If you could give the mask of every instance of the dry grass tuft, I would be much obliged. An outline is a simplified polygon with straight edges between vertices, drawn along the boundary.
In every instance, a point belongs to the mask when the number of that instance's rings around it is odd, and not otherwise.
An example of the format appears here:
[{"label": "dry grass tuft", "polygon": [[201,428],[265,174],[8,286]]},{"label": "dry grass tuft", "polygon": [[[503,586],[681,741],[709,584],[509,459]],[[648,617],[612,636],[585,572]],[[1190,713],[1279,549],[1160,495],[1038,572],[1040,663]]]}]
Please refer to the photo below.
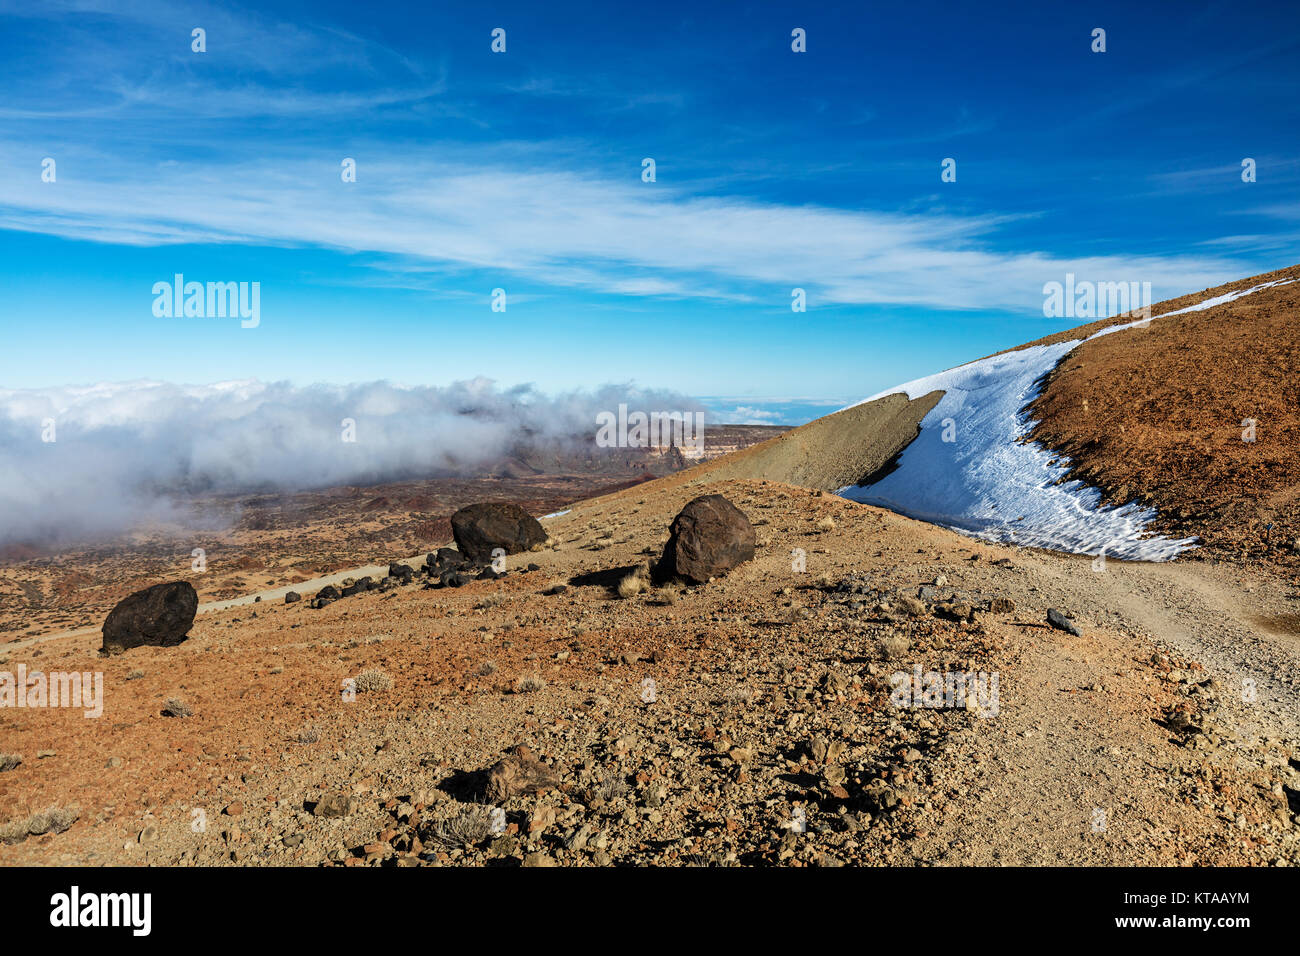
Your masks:
[{"label": "dry grass tuft", "polygon": [[626,795],[630,788],[625,776],[614,774],[604,779],[595,789],[596,795],[602,800],[607,803]]},{"label": "dry grass tuft", "polygon": [[59,834],[69,829],[79,816],[79,811],[74,808],[63,808],[53,806],[23,818],[12,820],[0,827],[0,843],[11,844],[21,842],[29,836],[39,836],[48,833]]},{"label": "dry grass tuft", "polygon": [[661,587],[656,591],[655,598],[657,604],[667,606],[671,606],[677,604],[680,596],[678,591],[671,587]]},{"label": "dry grass tuft", "polygon": [[635,572],[624,577],[619,583],[617,589],[617,593],[621,598],[628,599],[640,594],[646,590],[648,586],[646,580]]},{"label": "dry grass tuft", "polygon": [[910,647],[910,641],[906,636],[899,634],[890,634],[880,639],[879,643],[882,651],[887,659],[897,659],[907,652]]},{"label": "dry grass tuft", "polygon": [[520,679],[515,686],[515,692],[520,694],[537,692],[545,688],[546,684],[543,678],[539,675],[532,675]]},{"label": "dry grass tuft", "polygon": [[392,680],[384,671],[372,668],[359,673],[355,679],[355,688],[358,693],[380,693],[389,691],[392,686]]}]

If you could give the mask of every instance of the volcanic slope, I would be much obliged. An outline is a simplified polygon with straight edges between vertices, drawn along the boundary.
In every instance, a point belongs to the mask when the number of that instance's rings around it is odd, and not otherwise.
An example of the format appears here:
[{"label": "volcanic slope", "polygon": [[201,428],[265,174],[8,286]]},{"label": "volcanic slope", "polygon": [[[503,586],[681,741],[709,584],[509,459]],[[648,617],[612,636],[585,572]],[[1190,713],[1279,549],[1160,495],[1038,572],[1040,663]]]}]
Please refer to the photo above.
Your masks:
[{"label": "volcanic slope", "polygon": [[1153,529],[1175,537],[1197,536],[1204,548],[1189,554],[1202,558],[1226,558],[1251,566],[1270,565],[1297,581],[1300,574],[1300,281],[1299,266],[1204,292],[1209,297],[1274,283],[1210,309],[1187,312],[1079,343],[1052,372],[1030,410],[1037,423],[1029,436],[1068,460],[1069,476],[1101,489],[1107,503],[1119,505],[1136,502],[1157,511]]}]

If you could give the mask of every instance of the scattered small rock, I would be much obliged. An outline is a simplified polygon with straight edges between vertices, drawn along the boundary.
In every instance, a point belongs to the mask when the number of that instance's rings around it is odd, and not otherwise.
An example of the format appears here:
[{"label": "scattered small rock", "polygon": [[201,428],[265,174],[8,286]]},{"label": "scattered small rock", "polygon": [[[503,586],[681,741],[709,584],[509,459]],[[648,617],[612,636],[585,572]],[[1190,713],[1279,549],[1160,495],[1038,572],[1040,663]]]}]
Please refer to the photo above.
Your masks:
[{"label": "scattered small rock", "polygon": [[332,792],[322,796],[312,809],[312,814],[319,817],[330,818],[342,818],[351,814],[354,809],[353,799],[343,792]]},{"label": "scattered small rock", "polygon": [[1062,612],[1054,608],[1048,610],[1047,615],[1047,621],[1053,627],[1075,636],[1080,636],[1083,634],[1076,625]]}]

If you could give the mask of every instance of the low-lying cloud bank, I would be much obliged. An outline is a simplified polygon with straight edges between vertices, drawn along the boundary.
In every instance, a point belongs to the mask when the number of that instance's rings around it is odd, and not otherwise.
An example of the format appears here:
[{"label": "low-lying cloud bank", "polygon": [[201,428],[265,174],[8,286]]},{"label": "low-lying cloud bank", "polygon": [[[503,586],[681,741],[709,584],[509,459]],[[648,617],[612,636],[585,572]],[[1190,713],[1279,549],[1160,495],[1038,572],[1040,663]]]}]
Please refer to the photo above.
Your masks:
[{"label": "low-lying cloud bank", "polygon": [[0,544],[17,541],[50,546],[118,532],[149,522],[184,518],[183,500],[192,494],[304,489],[443,475],[470,474],[524,444],[582,446],[593,441],[597,413],[617,410],[620,403],[647,410],[700,411],[699,403],[674,393],[610,385],[595,390],[546,397],[527,385],[505,389],[484,378],[438,387],[404,387],[383,383],[299,386],[251,381],[192,386],[150,382],[0,391]]}]

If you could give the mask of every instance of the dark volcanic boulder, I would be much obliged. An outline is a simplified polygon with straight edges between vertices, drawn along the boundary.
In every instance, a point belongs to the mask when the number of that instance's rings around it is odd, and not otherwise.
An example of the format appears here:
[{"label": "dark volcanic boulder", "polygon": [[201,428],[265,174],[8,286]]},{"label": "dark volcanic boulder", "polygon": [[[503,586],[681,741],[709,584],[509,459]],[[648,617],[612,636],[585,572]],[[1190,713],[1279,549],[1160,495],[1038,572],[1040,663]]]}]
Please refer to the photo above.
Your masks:
[{"label": "dark volcanic boulder", "polygon": [[434,563],[438,564],[445,568],[455,567],[459,567],[467,563],[465,558],[460,551],[454,548],[444,548],[437,549]]},{"label": "dark volcanic boulder", "polygon": [[436,577],[449,570],[459,569],[470,564],[461,553],[454,548],[440,548],[435,552],[429,553],[423,570],[431,576]]},{"label": "dark volcanic boulder", "polygon": [[755,533],[749,519],[722,495],[712,494],[699,497],[689,502],[675,518],[670,528],[670,537],[656,571],[656,577],[662,580],[677,576],[695,583],[706,583],[709,578],[721,576],[740,564],[753,558],[755,553]]},{"label": "dark volcanic boulder", "polygon": [[337,600],[342,596],[338,589],[332,585],[326,585],[320,589],[310,602],[309,606],[315,609],[320,609]]},{"label": "dark volcanic boulder", "polygon": [[118,654],[137,646],[174,646],[186,640],[198,609],[198,595],[190,582],[178,581],[159,584],[133,594],[122,601],[108,614],[103,626],[103,653]]},{"label": "dark volcanic boulder", "polygon": [[370,576],[363,576],[352,584],[344,587],[340,593],[341,597],[348,597],[356,594],[365,592],[378,587]]},{"label": "dark volcanic boulder", "polygon": [[538,521],[517,505],[499,502],[473,504],[456,512],[451,518],[452,532],[461,553],[474,562],[490,562],[493,549],[500,548],[507,554],[520,553],[546,541],[546,533]]}]

